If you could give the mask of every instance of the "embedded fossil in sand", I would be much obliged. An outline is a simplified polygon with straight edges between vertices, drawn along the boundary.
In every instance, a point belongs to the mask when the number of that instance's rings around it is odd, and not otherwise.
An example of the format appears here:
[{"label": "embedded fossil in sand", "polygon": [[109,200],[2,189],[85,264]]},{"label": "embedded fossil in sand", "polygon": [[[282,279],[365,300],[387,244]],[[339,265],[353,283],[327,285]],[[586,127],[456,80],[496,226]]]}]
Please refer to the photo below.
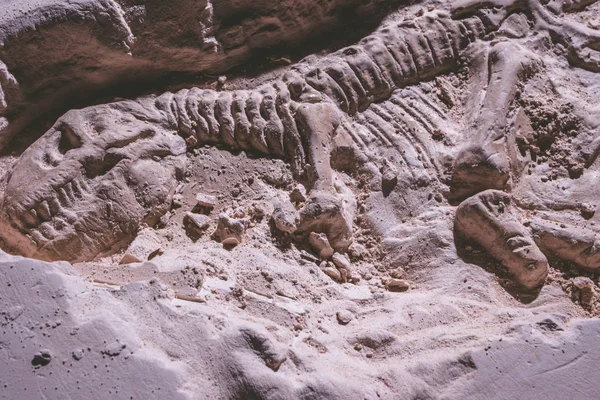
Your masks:
[{"label": "embedded fossil in sand", "polygon": [[[569,198],[563,199],[556,193],[543,193],[544,201],[539,204],[524,201],[497,190],[485,190],[462,202],[457,210],[455,221],[455,232],[462,238],[480,245],[505,268],[511,278],[523,289],[534,291],[539,290],[544,283],[548,272],[549,259],[569,263],[583,270],[597,270],[600,266],[598,259],[599,247],[596,233],[588,228],[583,228],[563,216],[551,215],[528,219],[527,223],[518,215],[520,210],[573,210],[584,215],[581,220],[590,219],[594,213],[575,199]],[[455,191],[460,197],[478,192],[485,189],[504,189],[509,181],[528,179],[520,177],[522,170],[515,166],[508,155],[506,135],[506,113],[502,113],[499,118],[482,118],[479,122],[485,129],[479,131],[475,141],[469,144],[458,157],[455,175],[461,175]],[[557,42],[568,48],[567,58],[571,64],[595,72],[600,72],[598,45],[600,41],[598,33],[577,24],[569,23],[559,24],[558,19],[540,4],[532,1],[522,2],[516,1],[509,4],[485,3],[489,6],[506,6],[508,10],[523,10],[527,7],[540,26],[549,30]],[[503,100],[513,101],[514,92],[506,91]],[[588,5],[580,3],[573,5],[562,5],[573,9]],[[484,3],[474,2],[464,8],[479,7]],[[555,3],[553,12],[559,14],[561,10]],[[486,107],[487,111],[493,111],[494,107]],[[530,187],[526,192],[532,196]],[[517,64],[517,71],[523,65]],[[506,103],[500,105],[505,109]]]},{"label": "embedded fossil in sand", "polygon": [[[343,201],[335,188],[330,157],[336,136],[345,136],[356,142],[355,149],[360,153],[364,148],[353,129],[352,116],[360,126],[362,114],[373,110],[383,119],[388,118],[377,103],[390,110],[385,103],[397,89],[425,80],[452,70],[465,50],[473,43],[498,29],[507,15],[464,6],[460,10],[474,15],[456,21],[443,12],[429,13],[414,20],[385,26],[355,45],[340,50],[314,62],[301,62],[281,79],[252,90],[222,91],[193,89],[73,111],[60,118],[53,128],[24,153],[12,172],[2,205],[3,235],[7,243],[25,255],[48,259],[87,260],[130,239],[143,221],[152,224],[168,207],[175,183],[183,168],[185,148],[207,143],[218,144],[285,159],[290,163],[296,178],[307,183],[311,191],[300,226],[299,232],[325,232],[335,250],[344,251],[351,242],[353,205]],[[468,150],[458,157],[456,171],[461,171],[475,165],[474,172],[485,166],[468,155],[486,155],[485,160],[490,160],[488,144],[497,141],[518,80],[526,78],[537,61],[517,44],[502,42],[490,46],[491,74],[502,79],[491,79],[486,95],[480,136],[475,151]],[[504,167],[492,163],[483,181],[477,173],[457,174],[456,187],[468,188],[461,194],[506,184]],[[536,1],[522,7],[536,15],[547,16]],[[565,42],[573,54],[579,54],[582,45]],[[542,19],[547,29],[560,25],[555,19]],[[565,31],[557,29],[558,37],[565,39]]]}]

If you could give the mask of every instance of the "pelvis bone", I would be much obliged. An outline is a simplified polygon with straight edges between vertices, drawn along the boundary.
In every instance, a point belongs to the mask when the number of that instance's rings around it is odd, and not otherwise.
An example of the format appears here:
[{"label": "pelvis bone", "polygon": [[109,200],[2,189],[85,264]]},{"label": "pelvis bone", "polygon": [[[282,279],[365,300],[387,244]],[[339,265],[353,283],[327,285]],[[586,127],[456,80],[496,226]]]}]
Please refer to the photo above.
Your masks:
[{"label": "pelvis bone", "polygon": [[67,260],[76,261],[90,259],[131,240],[143,222],[153,226],[168,209],[177,179],[182,178],[186,157],[186,146],[184,140],[173,132],[162,129],[156,122],[161,118],[134,102],[123,102],[69,112],[59,119],[49,131],[25,151],[12,170],[1,206],[0,233],[7,246],[25,256],[48,260]]}]

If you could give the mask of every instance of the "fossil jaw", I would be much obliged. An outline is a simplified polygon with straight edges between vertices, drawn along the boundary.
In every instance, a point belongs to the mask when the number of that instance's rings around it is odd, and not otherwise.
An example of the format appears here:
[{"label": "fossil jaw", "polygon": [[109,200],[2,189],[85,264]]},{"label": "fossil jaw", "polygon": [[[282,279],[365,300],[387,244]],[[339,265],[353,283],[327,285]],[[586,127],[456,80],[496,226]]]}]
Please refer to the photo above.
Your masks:
[{"label": "fossil jaw", "polygon": [[185,166],[185,143],[182,138],[125,112],[122,106],[106,106],[68,113],[50,130],[24,153],[11,172],[0,210],[0,234],[7,248],[26,256],[47,260],[84,261],[119,247],[133,238],[142,223],[153,224],[168,210],[173,192]]}]

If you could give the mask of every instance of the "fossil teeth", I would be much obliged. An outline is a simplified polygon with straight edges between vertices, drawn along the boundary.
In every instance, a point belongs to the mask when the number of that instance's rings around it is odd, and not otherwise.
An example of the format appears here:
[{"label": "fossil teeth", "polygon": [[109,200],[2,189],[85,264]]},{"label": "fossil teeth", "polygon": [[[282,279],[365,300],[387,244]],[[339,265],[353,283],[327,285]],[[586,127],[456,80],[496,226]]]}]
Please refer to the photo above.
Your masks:
[{"label": "fossil teeth", "polygon": [[46,221],[50,220],[51,218],[51,213],[48,202],[44,200],[37,206],[36,210],[41,220]]},{"label": "fossil teeth", "polygon": [[30,233],[30,235],[32,238],[36,243],[39,246],[47,242],[48,241],[39,231],[34,229]]},{"label": "fossil teeth", "polygon": [[50,240],[54,239],[57,235],[58,233],[50,223],[46,222],[45,222],[40,225],[39,232],[41,232],[43,236]]},{"label": "fossil teeth", "polygon": [[58,195],[59,203],[65,207],[69,207],[72,205],[72,201],[65,188],[60,188],[58,191]]},{"label": "fossil teeth", "polygon": [[54,222],[54,228],[60,231],[64,229],[69,225],[66,221],[59,217],[55,217]]},{"label": "fossil teeth", "polygon": [[49,206],[51,218],[58,214],[61,210],[62,208],[58,198],[51,198],[48,203],[49,203]]},{"label": "fossil teeth", "polygon": [[33,209],[32,209],[22,214],[22,219],[25,223],[27,225],[31,227],[35,227],[39,225],[39,219],[35,210]]},{"label": "fossil teeth", "polygon": [[76,200],[76,197],[73,190],[74,180],[70,182],[69,182],[63,186],[62,190],[64,191],[66,195],[69,202],[70,203]]},{"label": "fossil teeth", "polygon": [[75,178],[71,183],[71,187],[73,195],[75,199],[79,199],[83,198],[84,194],[84,192],[80,178]]},{"label": "fossil teeth", "polygon": [[64,219],[66,219],[68,223],[72,224],[76,222],[77,220],[77,214],[74,212],[70,210],[63,207],[61,211],[60,216]]},{"label": "fossil teeth", "polygon": [[80,178],[76,178],[72,181],[73,185],[73,190],[76,196],[80,198],[81,198],[86,194],[90,192],[89,187],[83,178],[84,177],[78,177]]}]

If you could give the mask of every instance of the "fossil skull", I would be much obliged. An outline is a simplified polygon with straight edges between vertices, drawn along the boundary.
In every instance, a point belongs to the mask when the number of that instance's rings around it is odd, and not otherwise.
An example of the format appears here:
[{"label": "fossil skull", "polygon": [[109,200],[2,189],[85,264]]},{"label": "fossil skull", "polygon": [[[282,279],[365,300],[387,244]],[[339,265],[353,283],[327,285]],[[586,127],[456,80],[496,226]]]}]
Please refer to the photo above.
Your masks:
[{"label": "fossil skull", "polygon": [[63,260],[76,261],[87,260],[120,247],[132,239],[142,223],[153,225],[169,208],[174,189],[185,168],[186,148],[184,140],[173,132],[159,126],[160,117],[151,109],[138,102],[120,102],[69,112],[59,119],[53,127],[22,154],[10,173],[0,212],[0,234],[8,247],[26,256],[47,260]]}]

